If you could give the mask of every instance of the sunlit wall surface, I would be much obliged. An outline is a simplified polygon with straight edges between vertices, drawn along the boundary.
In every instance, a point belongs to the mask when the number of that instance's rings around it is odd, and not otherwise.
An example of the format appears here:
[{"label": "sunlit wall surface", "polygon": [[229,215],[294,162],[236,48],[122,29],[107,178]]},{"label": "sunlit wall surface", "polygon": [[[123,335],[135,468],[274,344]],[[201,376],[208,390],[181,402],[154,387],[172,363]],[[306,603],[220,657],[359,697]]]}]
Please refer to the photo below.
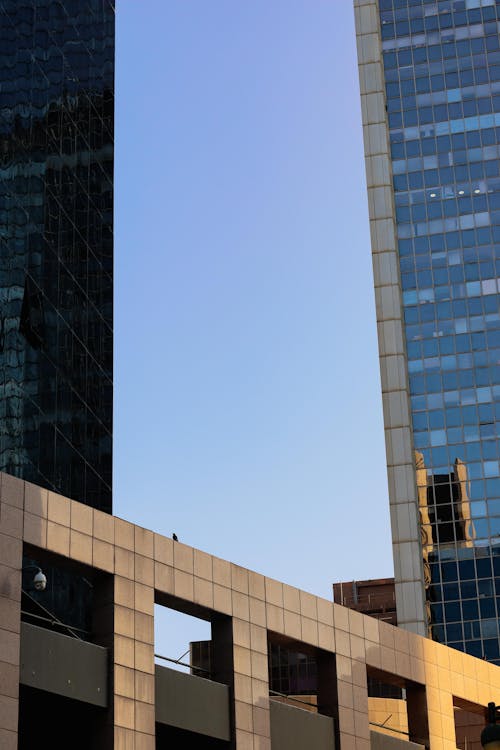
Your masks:
[{"label": "sunlit wall surface", "polygon": [[0,469],[110,512],[111,508],[112,390],[113,172],[114,10],[111,0],[0,0],[0,304]]},{"label": "sunlit wall surface", "polygon": [[379,6],[389,128],[413,430],[421,520],[427,610],[433,637],[468,653],[500,663],[498,620],[500,612],[500,482],[499,459],[500,393],[500,5],[490,0],[379,0]]}]

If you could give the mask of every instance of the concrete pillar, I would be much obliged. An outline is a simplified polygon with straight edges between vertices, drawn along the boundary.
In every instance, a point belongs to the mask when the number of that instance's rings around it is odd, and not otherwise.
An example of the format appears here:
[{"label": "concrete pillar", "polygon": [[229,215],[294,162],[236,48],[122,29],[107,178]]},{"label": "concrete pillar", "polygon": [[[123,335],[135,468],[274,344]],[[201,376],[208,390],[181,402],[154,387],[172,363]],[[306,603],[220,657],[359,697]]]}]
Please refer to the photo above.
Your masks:
[{"label": "concrete pillar", "polygon": [[17,750],[18,742],[19,688],[20,653],[20,628],[23,532],[24,481],[0,473],[0,698],[0,747],[4,750]]}]

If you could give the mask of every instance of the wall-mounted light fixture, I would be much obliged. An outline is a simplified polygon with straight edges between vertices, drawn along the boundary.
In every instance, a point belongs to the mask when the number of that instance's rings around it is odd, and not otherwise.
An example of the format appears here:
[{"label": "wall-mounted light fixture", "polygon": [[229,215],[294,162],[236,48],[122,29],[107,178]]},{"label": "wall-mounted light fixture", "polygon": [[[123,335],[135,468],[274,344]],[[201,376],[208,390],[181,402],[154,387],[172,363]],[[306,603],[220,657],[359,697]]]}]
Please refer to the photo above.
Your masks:
[{"label": "wall-mounted light fixture", "polygon": [[47,583],[47,578],[40,567],[35,565],[30,565],[22,568],[22,572],[29,570],[35,570],[37,571],[34,576],[32,581],[34,589],[38,591],[44,591],[46,587]]}]

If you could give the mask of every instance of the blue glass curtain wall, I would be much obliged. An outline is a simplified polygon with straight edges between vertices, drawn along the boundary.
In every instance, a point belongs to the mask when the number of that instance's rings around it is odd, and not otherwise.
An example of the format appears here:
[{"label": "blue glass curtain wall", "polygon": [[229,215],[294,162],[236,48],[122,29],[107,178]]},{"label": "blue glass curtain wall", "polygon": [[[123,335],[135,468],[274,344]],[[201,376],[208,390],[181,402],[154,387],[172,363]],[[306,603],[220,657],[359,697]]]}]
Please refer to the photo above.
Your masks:
[{"label": "blue glass curtain wall", "polygon": [[418,489],[422,528],[422,544],[429,624],[433,638],[467,652],[500,664],[498,617],[500,610],[500,55],[500,5],[491,0],[380,0],[379,4],[391,150]]}]

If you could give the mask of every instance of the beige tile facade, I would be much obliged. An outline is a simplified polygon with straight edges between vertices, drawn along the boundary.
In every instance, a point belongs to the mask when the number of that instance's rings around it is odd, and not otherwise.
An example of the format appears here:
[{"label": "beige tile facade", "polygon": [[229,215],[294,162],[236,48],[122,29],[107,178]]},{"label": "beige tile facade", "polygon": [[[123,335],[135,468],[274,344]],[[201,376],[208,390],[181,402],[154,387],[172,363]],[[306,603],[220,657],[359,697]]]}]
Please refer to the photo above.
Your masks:
[{"label": "beige tile facade", "polygon": [[20,629],[22,548],[24,501],[24,491],[21,483],[4,474],[0,474],[0,642],[0,747],[5,750],[17,750],[17,716],[18,712]]},{"label": "beige tile facade", "polygon": [[[114,607],[114,627],[109,643],[113,656],[114,700],[112,732],[115,748],[153,749],[155,744],[153,616],[155,598],[174,597],[180,609],[200,605],[216,619],[223,614],[230,626],[228,683],[233,687],[236,750],[265,750],[270,748],[270,719],[267,653],[268,635],[316,651],[321,667],[319,704],[336,695],[333,713],[338,713],[340,750],[368,750],[370,743],[367,688],[367,669],[396,676],[407,682],[417,708],[412,722],[428,727],[431,750],[451,750],[455,748],[453,701],[483,706],[500,695],[500,672],[499,668],[276,581],[98,511],[48,493],[21,481],[1,474],[0,525],[0,746],[8,750],[17,748],[17,709],[19,674],[21,566],[23,542],[66,558],[87,563],[92,550],[92,566],[113,575],[114,586],[100,596],[100,607]],[[58,527],[57,533],[47,534],[50,522]]]},{"label": "beige tile facade", "polygon": [[396,599],[399,626],[422,635],[426,634],[426,623],[423,582],[424,578],[418,523],[418,500],[410,417],[410,405],[403,331],[403,320],[401,290],[395,226],[395,212],[392,195],[392,176],[383,74],[377,0],[354,0],[365,155],[379,349],[392,532]]}]

